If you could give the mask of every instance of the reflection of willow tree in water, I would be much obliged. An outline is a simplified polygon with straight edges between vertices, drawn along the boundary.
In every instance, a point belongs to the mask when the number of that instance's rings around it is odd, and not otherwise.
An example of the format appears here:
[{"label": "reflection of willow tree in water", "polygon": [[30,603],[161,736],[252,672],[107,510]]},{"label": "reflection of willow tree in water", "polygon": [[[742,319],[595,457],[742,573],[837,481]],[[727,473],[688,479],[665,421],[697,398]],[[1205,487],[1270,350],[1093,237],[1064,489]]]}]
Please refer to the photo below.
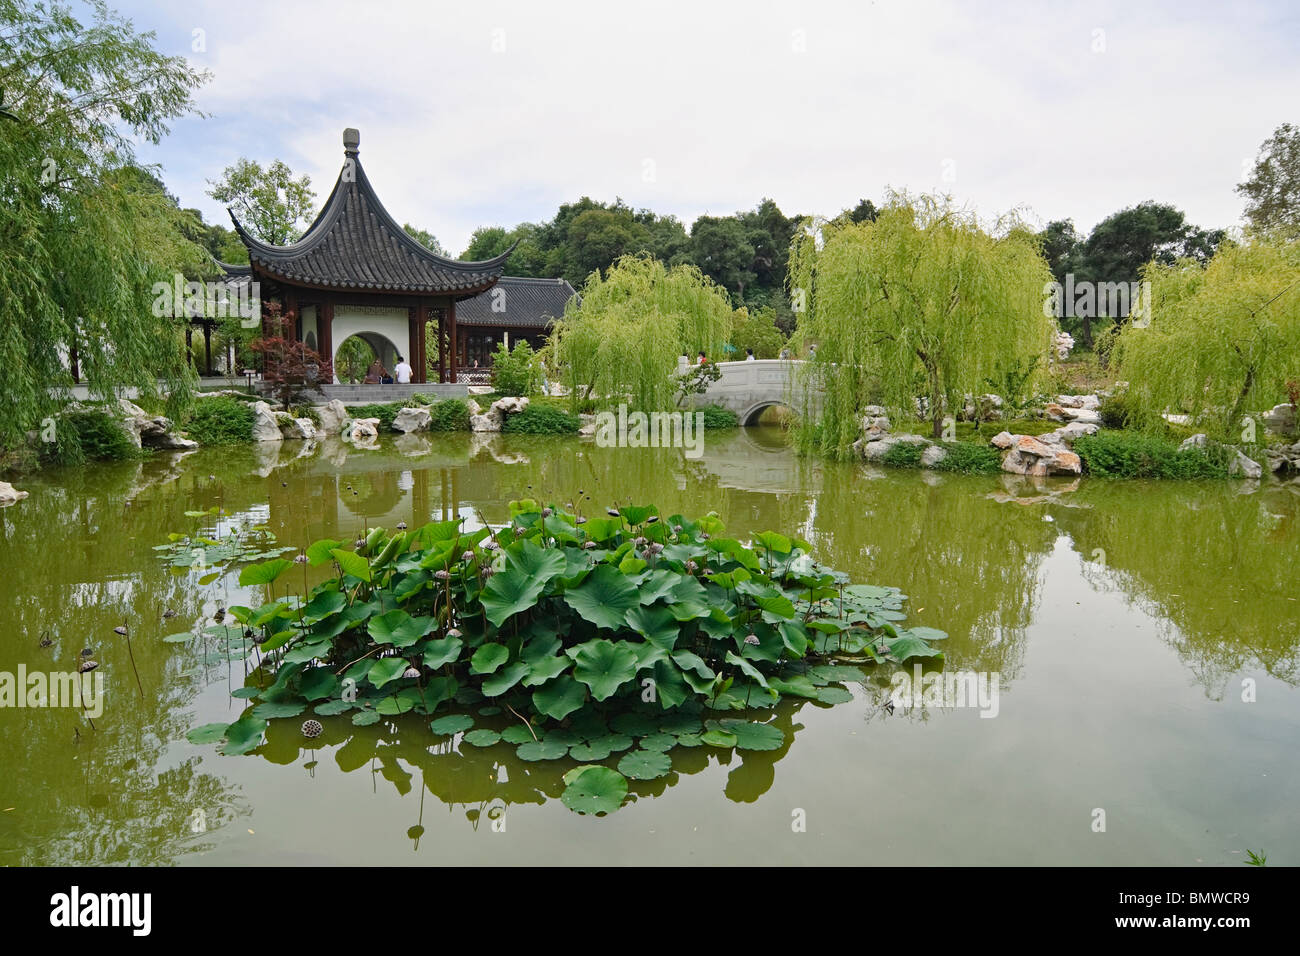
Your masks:
[{"label": "reflection of willow tree in water", "polygon": [[[163,767],[165,748],[191,727],[190,706],[201,684],[201,675],[176,657],[176,648],[160,639],[208,612],[203,593],[189,577],[174,574],[150,547],[169,526],[184,530],[188,494],[182,480],[154,483],[172,473],[166,459],[59,472],[59,484],[27,483],[32,494],[19,509],[0,510],[0,542],[5,558],[5,599],[0,608],[0,669],[14,673],[20,663],[31,671],[76,673],[83,648],[90,648],[104,678],[103,712],[91,722],[76,708],[0,709],[0,767],[4,768],[5,806],[15,808],[0,817],[0,863],[13,865],[164,864],[207,846],[205,835],[241,812],[220,778],[198,771],[193,760]],[[145,695],[139,693],[125,639],[112,630],[125,622],[130,629],[131,649]],[[194,811],[201,810],[206,831],[196,833]],[[177,612],[172,620],[163,620],[164,609]],[[43,634],[52,644],[40,647]]]},{"label": "reflection of willow tree in water", "polygon": [[[1257,665],[1277,679],[1296,685],[1300,627],[1300,600],[1295,559],[1300,552],[1300,498],[1287,486],[1266,487],[1254,494],[1244,494],[1237,483],[1104,482],[1084,485],[1072,500],[1083,505],[1096,498],[1094,507],[1055,509],[1060,528],[1070,534],[1096,584],[1112,584],[1161,620],[1169,643],[1211,696],[1219,697],[1229,676]],[[1097,548],[1104,550],[1104,567],[1093,554]]]},{"label": "reflection of willow tree in water", "polygon": [[[355,728],[346,717],[321,718],[325,729],[321,736],[305,747],[296,719],[271,720],[258,756],[285,767],[303,760],[320,761],[330,753],[339,769],[347,773],[365,769],[389,782],[402,797],[421,786],[444,804],[465,806],[467,819],[476,826],[492,806],[539,805],[560,798],[565,788],[562,775],[580,762],[570,759],[531,762],[519,760],[509,743],[479,749],[462,742],[458,751],[450,737],[432,745],[426,721],[391,717],[372,727]],[[700,773],[715,763],[730,767],[725,792],[729,800],[753,804],[774,784],[776,763],[788,753],[796,734],[806,726],[797,720],[801,708],[829,706],[812,701],[785,697],[771,712],[772,722],[785,736],[781,747],[772,751],[719,750],[705,746],[671,749],[672,772],[654,780],[628,780],[631,800],[661,796],[684,775]],[[594,763],[615,768],[626,750]],[[479,718],[475,725],[507,727],[510,723]],[[706,718],[740,716],[735,711],[705,712]],[[766,719],[768,711],[757,711],[757,719]],[[400,820],[403,827],[421,821]]]},{"label": "reflection of willow tree in water", "polygon": [[[1001,672],[1003,685],[1018,674],[1022,661],[1026,631],[1038,600],[1038,568],[1058,535],[1055,526],[1042,520],[1041,510],[999,503],[987,497],[990,487],[989,479],[946,476],[931,485],[909,470],[868,479],[859,468],[829,468],[825,470],[810,537],[817,559],[847,572],[856,580],[901,587],[908,596],[909,623],[928,623],[950,633],[944,645],[948,667]],[[923,618],[914,617],[921,607],[928,612]],[[809,460],[808,468],[821,467]]]}]

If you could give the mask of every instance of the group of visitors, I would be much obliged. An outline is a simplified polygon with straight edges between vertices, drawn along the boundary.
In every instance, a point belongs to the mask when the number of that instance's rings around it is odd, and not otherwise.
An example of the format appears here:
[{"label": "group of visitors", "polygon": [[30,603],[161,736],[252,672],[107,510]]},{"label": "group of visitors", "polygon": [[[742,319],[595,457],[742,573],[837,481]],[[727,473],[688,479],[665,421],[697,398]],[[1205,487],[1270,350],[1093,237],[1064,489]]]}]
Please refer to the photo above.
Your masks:
[{"label": "group of visitors", "polygon": [[409,384],[412,380],[413,369],[399,353],[397,357],[397,362],[392,373],[388,371],[377,356],[368,370],[364,379],[364,384],[391,384],[395,382],[399,384]]}]

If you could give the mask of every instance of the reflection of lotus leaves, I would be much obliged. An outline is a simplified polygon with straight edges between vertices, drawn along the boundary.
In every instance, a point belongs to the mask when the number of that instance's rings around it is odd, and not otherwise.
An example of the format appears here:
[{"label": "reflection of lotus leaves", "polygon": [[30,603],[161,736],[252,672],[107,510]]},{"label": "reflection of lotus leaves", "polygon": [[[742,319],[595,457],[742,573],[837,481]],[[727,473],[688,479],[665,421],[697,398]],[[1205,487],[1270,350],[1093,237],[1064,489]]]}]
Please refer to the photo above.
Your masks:
[{"label": "reflection of lotus leaves", "polygon": [[[334,748],[334,761],[344,773],[367,769],[376,761],[380,775],[401,794],[409,793],[417,770],[428,792],[447,804],[474,808],[476,821],[485,811],[492,820],[491,808],[522,804],[540,805],[561,797],[565,790],[563,773],[575,767],[575,759],[520,760],[513,747],[476,747],[461,740],[460,750],[444,749],[436,752],[430,743],[428,724],[419,717],[386,718],[372,727],[354,727],[346,715],[321,717],[325,729],[320,737],[307,743],[302,740],[299,725],[293,718],[270,720],[266,732],[266,742],[257,753],[273,763],[287,765],[298,761],[305,745],[317,753]],[[730,767],[725,788],[727,799],[752,804],[775,783],[775,763],[787,753],[802,725],[794,722],[794,715],[810,701],[789,697],[770,710],[754,716],[783,736],[779,749],[763,751],[676,746],[664,751],[645,747],[612,749],[608,757],[590,762],[614,769],[628,756],[637,755],[636,765],[659,756],[670,759],[671,771],[646,780],[629,775],[629,798],[661,796],[682,777],[698,774],[715,764]],[[657,723],[659,728],[642,739],[656,749],[667,735],[678,736],[700,729],[698,715],[667,715]],[[555,727],[551,738],[569,740],[572,732]],[[609,743],[623,740],[600,740],[602,752]]]}]

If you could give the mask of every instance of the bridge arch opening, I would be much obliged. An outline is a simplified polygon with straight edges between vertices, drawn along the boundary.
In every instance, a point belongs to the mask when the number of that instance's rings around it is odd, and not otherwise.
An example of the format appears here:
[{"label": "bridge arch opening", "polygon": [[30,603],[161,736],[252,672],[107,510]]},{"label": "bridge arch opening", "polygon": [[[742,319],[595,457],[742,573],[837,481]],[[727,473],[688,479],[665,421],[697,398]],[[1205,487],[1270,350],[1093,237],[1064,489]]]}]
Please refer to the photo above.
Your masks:
[{"label": "bridge arch opening", "polygon": [[[756,403],[738,415],[739,424],[743,427],[747,427],[762,424],[783,424],[782,418],[792,419],[796,416],[794,410],[787,402],[779,400],[766,400]],[[759,421],[765,417],[765,412],[767,418],[775,420],[768,422]]]}]

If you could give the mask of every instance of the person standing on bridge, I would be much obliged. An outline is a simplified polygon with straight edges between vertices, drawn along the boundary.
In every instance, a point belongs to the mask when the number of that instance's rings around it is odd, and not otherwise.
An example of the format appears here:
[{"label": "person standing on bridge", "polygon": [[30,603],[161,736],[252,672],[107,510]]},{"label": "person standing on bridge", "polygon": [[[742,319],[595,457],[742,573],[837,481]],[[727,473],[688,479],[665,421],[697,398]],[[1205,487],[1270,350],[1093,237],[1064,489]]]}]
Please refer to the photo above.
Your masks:
[{"label": "person standing on bridge", "polygon": [[746,348],[746,361],[756,361],[756,359],[752,348]]},{"label": "person standing on bridge", "polygon": [[394,375],[398,384],[410,384],[413,369],[400,354],[394,369]]},{"label": "person standing on bridge", "polygon": [[702,366],[703,365],[707,364],[706,354],[702,349],[698,354],[698,364]]}]

